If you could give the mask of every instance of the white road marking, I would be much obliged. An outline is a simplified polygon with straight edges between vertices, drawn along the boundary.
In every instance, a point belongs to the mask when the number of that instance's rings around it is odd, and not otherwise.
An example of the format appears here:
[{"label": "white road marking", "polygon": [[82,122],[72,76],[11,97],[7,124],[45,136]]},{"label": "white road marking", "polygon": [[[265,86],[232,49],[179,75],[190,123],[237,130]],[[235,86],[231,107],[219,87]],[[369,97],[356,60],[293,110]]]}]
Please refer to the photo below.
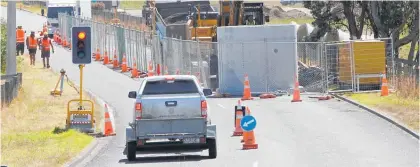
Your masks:
[{"label": "white road marking", "polygon": [[219,104],[218,105],[218,106],[224,109],[226,109],[223,105]]},{"label": "white road marking", "polygon": [[258,161],[256,161],[253,163],[253,167],[258,167]]}]

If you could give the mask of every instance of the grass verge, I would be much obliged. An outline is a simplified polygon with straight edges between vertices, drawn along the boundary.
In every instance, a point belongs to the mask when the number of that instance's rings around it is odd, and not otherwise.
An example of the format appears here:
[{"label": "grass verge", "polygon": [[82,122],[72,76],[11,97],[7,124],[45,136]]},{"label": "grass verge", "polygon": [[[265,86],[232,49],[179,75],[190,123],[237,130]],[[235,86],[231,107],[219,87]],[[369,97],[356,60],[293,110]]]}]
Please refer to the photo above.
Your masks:
[{"label": "grass verge", "polygon": [[391,116],[412,129],[419,133],[419,88],[414,78],[408,77],[398,77],[394,82],[395,89],[395,93],[391,93],[389,96],[383,97],[380,96],[380,93],[367,93],[347,94],[344,95],[360,103],[368,106],[373,108],[377,111],[385,113]]},{"label": "grass verge", "polygon": [[[45,6],[37,5],[25,5],[21,2],[16,2],[16,8],[19,9],[24,9],[29,11],[33,13],[40,14],[41,14],[41,9],[44,9],[44,13],[45,17],[47,15],[47,11]],[[3,1],[1,1],[1,6],[7,7],[7,2]]]},{"label": "grass verge", "polygon": [[121,2],[120,0],[120,4],[119,8],[124,9],[140,10],[142,9],[144,4],[145,4],[145,1],[141,0],[122,0]]},{"label": "grass verge", "polygon": [[[23,83],[18,96],[7,108],[3,108],[1,112],[1,144],[2,148],[1,153],[1,160],[2,164],[10,166],[61,166],[77,154],[92,141],[93,137],[73,130],[64,130],[67,107],[67,102],[72,99],[78,98],[78,93],[66,83],[64,83],[64,91],[62,96],[54,97],[48,94],[54,87],[60,75],[47,69],[43,69],[41,63],[37,61],[35,67],[29,66],[29,60],[28,55],[25,55],[22,62]],[[96,106],[95,116],[97,128],[103,117],[97,105]]]}]

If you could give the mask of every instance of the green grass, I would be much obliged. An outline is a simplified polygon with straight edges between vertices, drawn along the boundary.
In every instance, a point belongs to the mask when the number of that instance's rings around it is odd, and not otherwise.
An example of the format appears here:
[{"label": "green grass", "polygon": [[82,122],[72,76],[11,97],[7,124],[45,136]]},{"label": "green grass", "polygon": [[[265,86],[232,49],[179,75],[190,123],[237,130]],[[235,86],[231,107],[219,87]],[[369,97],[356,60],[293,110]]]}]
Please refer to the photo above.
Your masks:
[{"label": "green grass", "polygon": [[[1,160],[2,164],[10,166],[60,166],[75,156],[92,141],[93,137],[73,130],[67,131],[60,133],[56,131],[65,127],[65,122],[67,114],[67,101],[78,98],[79,94],[66,82],[64,85],[62,96],[52,97],[49,93],[55,86],[60,75],[48,69],[43,69],[42,64],[38,59],[34,66],[29,65],[29,58],[28,54],[18,57],[18,70],[23,72],[22,80],[23,84],[17,96],[8,107],[2,108],[1,115],[1,149]],[[96,128],[100,129],[103,118],[103,113],[96,103],[95,112]],[[88,110],[91,107],[85,106]],[[89,99],[86,95],[84,99]]]},{"label": "green grass", "polygon": [[131,0],[124,0],[120,1],[120,7],[118,8],[125,9],[135,9],[139,10],[142,9],[145,2],[146,1],[141,1],[137,0],[139,1]]},{"label": "green grass", "polygon": [[293,19],[282,19],[274,18],[270,18],[270,22],[267,24],[290,24],[292,21],[295,22],[300,25],[301,24],[307,23],[310,24],[315,20],[313,18],[309,18]]},{"label": "green grass", "polygon": [[[19,9],[25,9],[33,13],[41,14],[41,9],[44,9],[44,15],[47,15],[47,11],[45,6],[35,5],[23,5],[23,3],[21,2],[17,2],[16,4],[16,8]],[[3,1],[1,1],[1,6],[7,6],[7,2]]]},{"label": "green grass", "polygon": [[414,78],[410,77],[398,77],[393,81],[392,81],[395,91],[388,96],[380,96],[380,93],[348,93],[344,95],[360,103],[371,107],[380,112],[385,113],[390,116],[394,118],[408,126],[415,131],[419,132],[419,88]]},{"label": "green grass", "polygon": [[2,142],[2,164],[12,166],[29,166],[27,165],[36,166],[59,166],[63,164],[79,152],[93,140],[93,137],[71,130],[56,134],[52,130],[48,131],[43,131],[24,133],[2,134],[1,138]]}]

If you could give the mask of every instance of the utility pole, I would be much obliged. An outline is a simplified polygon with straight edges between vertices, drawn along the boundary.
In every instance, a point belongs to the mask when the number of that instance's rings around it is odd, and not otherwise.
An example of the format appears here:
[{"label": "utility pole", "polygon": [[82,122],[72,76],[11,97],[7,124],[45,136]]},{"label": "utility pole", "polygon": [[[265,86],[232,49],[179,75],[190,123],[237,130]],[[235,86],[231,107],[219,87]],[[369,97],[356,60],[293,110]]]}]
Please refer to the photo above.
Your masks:
[{"label": "utility pole", "polygon": [[6,67],[6,75],[14,75],[17,73],[16,66],[16,1],[8,1],[7,8],[7,38],[8,36],[7,44],[7,48],[6,52],[7,56]]}]

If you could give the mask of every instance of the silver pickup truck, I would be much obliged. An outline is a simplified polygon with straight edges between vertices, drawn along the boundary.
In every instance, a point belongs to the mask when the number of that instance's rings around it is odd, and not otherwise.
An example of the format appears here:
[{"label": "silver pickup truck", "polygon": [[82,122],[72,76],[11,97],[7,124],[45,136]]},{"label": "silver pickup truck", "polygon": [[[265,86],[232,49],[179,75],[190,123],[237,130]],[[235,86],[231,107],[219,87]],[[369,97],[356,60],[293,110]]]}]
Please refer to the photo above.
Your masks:
[{"label": "silver pickup truck", "polygon": [[183,152],[208,150],[210,158],[216,158],[217,154],[216,139],[216,125],[211,124],[210,113],[207,106],[206,96],[213,94],[210,89],[203,89],[199,86],[197,78],[191,75],[170,75],[166,76],[160,76],[148,77],[144,79],[138,91],[130,91],[128,97],[135,99],[133,114],[133,121],[126,129],[126,150],[124,153],[129,161],[135,160],[137,154],[160,153]]}]

